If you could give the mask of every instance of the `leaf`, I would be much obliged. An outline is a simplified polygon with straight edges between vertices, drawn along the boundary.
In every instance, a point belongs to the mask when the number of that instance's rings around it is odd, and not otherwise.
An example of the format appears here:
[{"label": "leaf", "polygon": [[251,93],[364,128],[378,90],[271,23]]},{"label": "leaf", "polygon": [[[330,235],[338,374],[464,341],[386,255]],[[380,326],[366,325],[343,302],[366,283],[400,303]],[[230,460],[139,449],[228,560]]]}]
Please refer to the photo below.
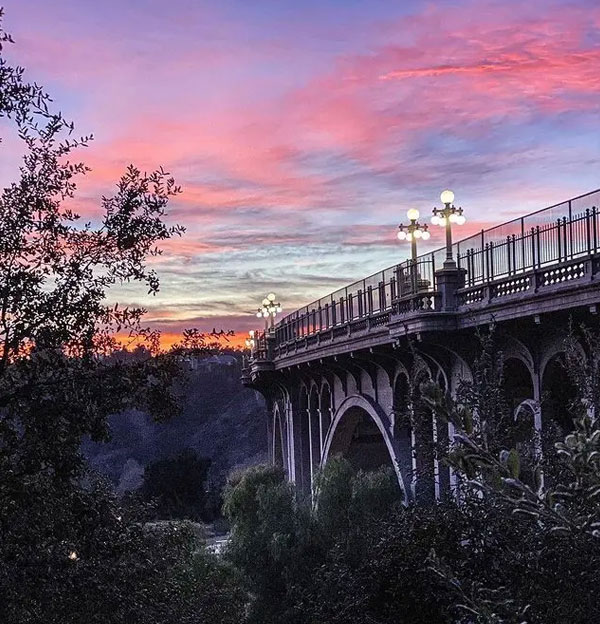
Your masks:
[{"label": "leaf", "polygon": [[508,455],[506,463],[509,471],[513,478],[518,479],[520,471],[520,460],[519,455],[516,449],[511,449]]}]

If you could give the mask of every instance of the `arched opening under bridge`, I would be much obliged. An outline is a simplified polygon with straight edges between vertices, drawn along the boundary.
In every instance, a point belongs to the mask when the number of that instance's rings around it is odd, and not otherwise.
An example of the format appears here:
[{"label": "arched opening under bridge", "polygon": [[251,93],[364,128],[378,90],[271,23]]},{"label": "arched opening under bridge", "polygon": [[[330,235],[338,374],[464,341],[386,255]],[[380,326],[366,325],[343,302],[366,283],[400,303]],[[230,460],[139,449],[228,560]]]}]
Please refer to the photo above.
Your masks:
[{"label": "arched opening under bridge", "polygon": [[334,422],[326,458],[337,455],[341,455],[349,461],[354,468],[372,472],[382,467],[394,468],[394,464],[382,432],[373,418],[366,409],[357,405],[349,406]]}]

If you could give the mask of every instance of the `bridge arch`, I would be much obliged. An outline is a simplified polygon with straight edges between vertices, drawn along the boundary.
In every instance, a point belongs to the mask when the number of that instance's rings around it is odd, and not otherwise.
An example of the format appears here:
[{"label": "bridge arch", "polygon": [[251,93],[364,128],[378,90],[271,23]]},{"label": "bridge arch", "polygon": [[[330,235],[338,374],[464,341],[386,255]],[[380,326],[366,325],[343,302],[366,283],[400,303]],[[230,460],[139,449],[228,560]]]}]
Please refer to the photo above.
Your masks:
[{"label": "bridge arch", "polygon": [[[388,419],[382,409],[369,397],[362,395],[351,395],[342,402],[336,411],[333,420],[326,437],[323,453],[323,464],[333,455],[340,454],[350,460],[356,467],[371,470],[387,465],[393,468],[403,493],[404,500],[407,501],[407,490],[400,466],[397,449],[391,436],[387,425]],[[362,444],[363,453],[359,453]],[[364,452],[367,446],[369,452]]]},{"label": "bridge arch", "polygon": [[324,380],[322,385],[319,399],[321,419],[321,449],[324,449],[325,441],[328,432],[331,426],[333,410],[332,395],[331,388],[328,381]]},{"label": "bridge arch", "polygon": [[300,386],[298,398],[298,421],[299,443],[295,444],[297,456],[297,469],[296,477],[303,492],[310,492],[311,486],[311,471],[310,448],[310,424],[309,401],[309,390],[303,382]]},{"label": "bridge arch", "polygon": [[545,359],[541,373],[541,387],[543,427],[554,440],[562,437],[573,430],[573,421],[569,409],[570,405],[577,397],[577,388],[565,369],[562,360],[565,354],[564,348],[557,348]]},{"label": "bridge arch", "polygon": [[510,354],[504,359],[503,366],[503,378],[502,383],[506,397],[513,415],[522,403],[535,398],[534,376],[530,362],[516,354]]},{"label": "bridge arch", "polygon": [[273,454],[273,463],[277,466],[286,469],[287,465],[287,444],[283,441],[287,438],[284,432],[284,427],[279,406],[279,404],[275,402],[273,410],[273,429],[272,434],[273,438],[272,442]]},{"label": "bridge arch", "polygon": [[308,407],[309,425],[311,478],[316,467],[320,464],[321,456],[321,443],[320,420],[319,408],[320,396],[318,385],[314,382],[311,386],[308,402]]}]

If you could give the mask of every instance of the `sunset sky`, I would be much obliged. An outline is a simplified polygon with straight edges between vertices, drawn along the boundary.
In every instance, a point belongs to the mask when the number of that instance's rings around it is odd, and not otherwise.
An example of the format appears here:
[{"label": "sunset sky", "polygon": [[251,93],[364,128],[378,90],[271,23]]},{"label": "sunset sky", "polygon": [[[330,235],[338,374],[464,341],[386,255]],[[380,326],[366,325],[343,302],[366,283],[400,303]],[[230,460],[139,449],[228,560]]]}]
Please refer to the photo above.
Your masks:
[{"label": "sunset sky", "polygon": [[[142,289],[120,292],[122,303],[145,303],[151,322],[170,334],[186,327],[234,329],[243,333],[256,324],[255,309],[266,292],[275,291],[287,312],[338,287],[405,259],[409,248],[396,240],[396,227],[411,206],[428,216],[443,187],[452,188],[468,219],[463,234],[600,187],[600,4],[598,0],[574,1],[433,2],[380,0],[101,0],[4,0],[5,26],[17,42],[6,51],[11,60],[27,67],[27,78],[43,84],[80,134],[93,133],[96,140],[80,155],[93,170],[80,185],[79,207],[87,217],[98,213],[101,194],[108,194],[129,162],[147,171],[162,164],[185,190],[173,205],[170,218],[188,228],[185,236],[168,244],[158,267],[163,284],[159,296],[141,301]],[[9,142],[1,147],[0,180],[5,183],[14,169],[16,153]],[[442,245],[441,229],[429,241],[431,249]]]}]

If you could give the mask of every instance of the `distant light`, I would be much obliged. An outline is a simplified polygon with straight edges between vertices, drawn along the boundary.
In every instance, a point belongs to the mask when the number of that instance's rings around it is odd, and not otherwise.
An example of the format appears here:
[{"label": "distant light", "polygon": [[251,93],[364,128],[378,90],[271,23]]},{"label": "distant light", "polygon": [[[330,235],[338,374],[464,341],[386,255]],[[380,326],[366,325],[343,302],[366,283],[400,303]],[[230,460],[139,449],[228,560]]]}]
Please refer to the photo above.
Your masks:
[{"label": "distant light", "polygon": [[414,220],[416,221],[419,217],[420,214],[418,210],[414,208],[407,210],[407,215],[408,219],[412,221]]},{"label": "distant light", "polygon": [[455,196],[454,193],[450,190],[445,190],[441,193],[440,198],[441,202],[445,204],[451,204],[454,200]]},{"label": "distant light", "polygon": [[405,231],[401,230],[397,232],[397,238],[400,240],[406,240],[407,238],[407,234]]},{"label": "distant light", "polygon": [[422,239],[424,240],[428,240],[430,237],[430,232],[428,231],[423,231],[422,235]]},{"label": "distant light", "polygon": [[76,551],[71,551],[68,556],[69,560],[73,561],[78,560],[78,555]]},{"label": "distant light", "polygon": [[252,338],[254,338],[255,334],[255,330],[250,330],[249,332],[249,336]]},{"label": "distant light", "polygon": [[277,296],[273,293],[269,293],[267,296],[268,301],[272,302],[275,301],[276,297]]},{"label": "distant light", "polygon": [[463,225],[466,221],[466,220],[465,216],[461,215],[457,215],[456,223],[459,225]]}]

